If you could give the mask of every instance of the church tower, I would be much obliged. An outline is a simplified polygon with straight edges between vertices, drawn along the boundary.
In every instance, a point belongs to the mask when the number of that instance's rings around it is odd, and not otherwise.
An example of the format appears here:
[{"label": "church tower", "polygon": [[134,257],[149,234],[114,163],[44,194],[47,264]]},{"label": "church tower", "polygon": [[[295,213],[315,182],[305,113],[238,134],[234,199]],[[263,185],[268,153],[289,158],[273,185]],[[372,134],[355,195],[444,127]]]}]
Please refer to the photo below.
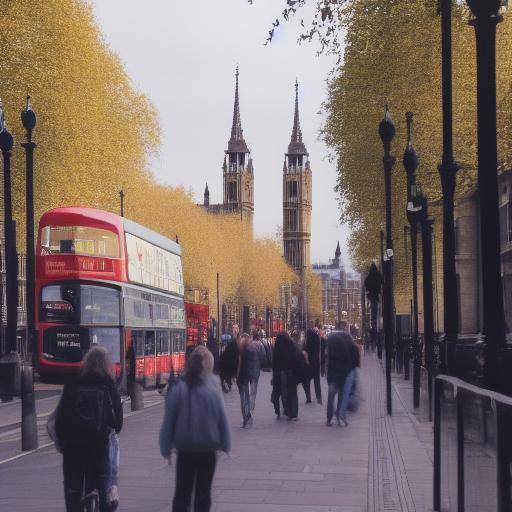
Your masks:
[{"label": "church tower", "polygon": [[238,213],[241,219],[249,221],[251,228],[253,223],[254,201],[254,182],[252,158],[250,156],[250,151],[244,139],[240,116],[239,93],[239,71],[237,66],[235,77],[235,94],[231,134],[225,154],[223,166],[224,193],[223,198],[224,211],[229,212]]},{"label": "church tower", "polygon": [[295,87],[295,107],[293,127],[290,141],[285,158],[283,170],[283,241],[285,258],[289,265],[300,274],[310,265],[311,217],[312,203],[312,177],[308,153],[302,139],[299,116],[298,95],[298,84],[296,80]]}]

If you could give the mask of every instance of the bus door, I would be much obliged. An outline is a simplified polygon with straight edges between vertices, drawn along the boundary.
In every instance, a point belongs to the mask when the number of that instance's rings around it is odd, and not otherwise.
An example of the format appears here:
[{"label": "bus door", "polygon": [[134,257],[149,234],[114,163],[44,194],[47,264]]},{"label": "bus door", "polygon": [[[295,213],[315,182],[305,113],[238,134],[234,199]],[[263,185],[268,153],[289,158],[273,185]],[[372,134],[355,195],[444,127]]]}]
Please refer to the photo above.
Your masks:
[{"label": "bus door", "polygon": [[169,331],[156,331],[156,372],[158,385],[165,385],[169,377],[171,363],[170,362],[170,354]]},{"label": "bus door", "polygon": [[132,345],[135,357],[135,376],[136,380],[141,381],[144,379],[144,375],[145,371],[144,366],[144,331],[136,330],[132,330],[131,335],[132,341]]},{"label": "bus door", "polygon": [[145,345],[144,352],[144,367],[145,385],[146,387],[156,385],[156,381],[155,362],[156,357],[155,352],[156,348],[155,331],[145,331],[145,337],[144,341]]}]

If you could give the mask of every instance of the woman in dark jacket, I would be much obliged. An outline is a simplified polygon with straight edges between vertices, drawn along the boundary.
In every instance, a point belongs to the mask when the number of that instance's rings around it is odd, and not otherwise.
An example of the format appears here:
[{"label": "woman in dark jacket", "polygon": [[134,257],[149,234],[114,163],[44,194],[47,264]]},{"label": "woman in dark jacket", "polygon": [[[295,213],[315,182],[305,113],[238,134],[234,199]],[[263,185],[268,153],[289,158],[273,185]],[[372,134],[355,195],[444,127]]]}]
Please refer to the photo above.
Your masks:
[{"label": "woman in dark jacket", "polygon": [[57,409],[55,427],[57,438],[63,454],[64,491],[67,512],[80,512],[82,495],[98,490],[100,512],[106,512],[116,508],[118,503],[109,503],[107,497],[110,472],[109,449],[109,438],[112,430],[119,434],[123,423],[123,414],[121,400],[115,384],[113,367],[107,352],[103,347],[95,346],[86,353],[80,374],[75,382],[65,385],[62,396]]},{"label": "woman in dark jacket", "polygon": [[309,329],[306,334],[306,341],[305,350],[308,356],[309,368],[309,374],[304,385],[308,402],[311,402],[311,394],[310,387],[311,381],[313,378],[316,398],[319,404],[322,404],[322,398],[320,382],[320,352],[321,348],[320,346],[321,342],[320,337],[317,331],[313,329]]}]

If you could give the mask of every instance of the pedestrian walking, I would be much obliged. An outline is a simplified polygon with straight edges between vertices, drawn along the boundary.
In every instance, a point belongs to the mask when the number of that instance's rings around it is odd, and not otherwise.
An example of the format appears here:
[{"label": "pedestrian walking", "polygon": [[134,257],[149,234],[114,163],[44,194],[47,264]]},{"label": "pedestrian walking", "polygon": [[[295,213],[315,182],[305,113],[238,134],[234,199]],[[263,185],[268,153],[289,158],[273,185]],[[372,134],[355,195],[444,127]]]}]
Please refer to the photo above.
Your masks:
[{"label": "pedestrian walking", "polygon": [[219,359],[219,373],[222,389],[226,393],[231,391],[233,378],[234,380],[237,374],[239,355],[239,329],[237,324],[233,324],[231,341],[229,341]]},{"label": "pedestrian walking", "polygon": [[209,512],[211,505],[211,488],[216,465],[216,451],[222,450],[227,453],[230,449],[230,431],[219,381],[212,373],[213,367],[213,357],[206,347],[200,346],[194,350],[187,361],[184,377],[176,384],[166,399],[164,417],[160,432],[159,442],[161,455],[169,460],[173,449],[177,449],[176,484],[172,508],[172,512],[187,512],[191,503],[193,490],[195,487],[194,512]]},{"label": "pedestrian walking", "polygon": [[296,363],[294,369],[294,374],[297,384],[301,384],[306,396],[306,404],[311,403],[311,397],[309,392],[308,394],[308,385],[310,377],[310,369],[309,365],[308,354],[305,350],[305,347],[302,338],[302,333],[297,330],[292,332],[292,340],[294,341],[296,352]]},{"label": "pedestrian walking", "polygon": [[115,510],[118,505],[117,480],[118,451],[117,438],[111,434],[120,432],[123,424],[123,413],[120,397],[115,384],[113,367],[106,349],[100,346],[94,346],[85,355],[82,368],[76,381],[66,384],[56,412],[55,431],[63,456],[64,492],[67,512],[82,512],[82,496],[98,492],[99,512],[109,512]]},{"label": "pedestrian walking", "polygon": [[322,398],[320,381],[321,351],[321,341],[317,329],[309,329],[306,334],[306,339],[305,352],[306,350],[309,366],[309,372],[306,379],[304,387],[306,393],[307,401],[311,403],[311,391],[310,389],[311,381],[313,379],[316,399],[319,404],[322,404]]},{"label": "pedestrian walking", "polygon": [[281,372],[283,372],[285,367],[286,347],[286,333],[278,333],[274,345],[272,355],[272,388],[271,401],[274,405],[274,409],[277,419],[280,419],[281,415],[281,401],[284,390],[282,386],[282,379]]},{"label": "pedestrian walking", "polygon": [[[274,380],[277,384],[276,393],[279,391],[283,407],[283,413],[290,420],[298,420],[298,406],[297,381],[299,350],[295,343],[287,333],[283,332],[277,336],[273,360],[273,370]],[[276,403],[279,404],[278,400],[274,400],[274,406],[277,413],[280,417],[279,406],[276,407]]]},{"label": "pedestrian walking", "polygon": [[[327,377],[328,385],[327,418],[326,425],[331,426],[332,419],[335,413],[339,426],[342,422],[347,426],[346,412],[348,407],[350,394],[353,386],[355,375],[354,369],[359,365],[359,352],[352,339],[349,333],[341,327],[342,330],[336,331],[329,336],[327,342]],[[337,403],[336,410],[334,410],[334,401],[337,395]]]},{"label": "pedestrian walking", "polygon": [[243,422],[242,427],[251,426],[253,422],[253,414],[255,403],[260,372],[260,356],[256,345],[248,334],[244,333],[240,338],[240,347],[239,362],[237,374],[237,385],[239,389]]}]

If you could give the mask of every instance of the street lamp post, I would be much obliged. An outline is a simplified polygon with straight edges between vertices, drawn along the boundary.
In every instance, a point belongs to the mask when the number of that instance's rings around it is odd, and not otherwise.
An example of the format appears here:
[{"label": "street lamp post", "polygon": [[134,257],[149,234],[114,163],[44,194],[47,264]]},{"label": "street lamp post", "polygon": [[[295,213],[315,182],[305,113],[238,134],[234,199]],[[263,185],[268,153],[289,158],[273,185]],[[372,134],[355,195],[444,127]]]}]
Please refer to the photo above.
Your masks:
[{"label": "street lamp post", "polygon": [[427,373],[427,384],[429,403],[429,420],[431,420],[432,410],[432,386],[433,364],[434,321],[433,300],[433,268],[432,245],[432,227],[433,221],[429,218],[427,197],[419,189],[412,202],[419,208],[419,214],[422,236],[423,286],[424,335],[424,339]]},{"label": "street lamp post", "polygon": [[[412,143],[413,113],[408,111],[406,114],[408,139],[406,147],[403,157],[403,165],[406,171],[407,177],[407,217],[410,225],[412,268],[413,294],[413,327],[412,331],[413,353],[413,407],[418,409],[420,400],[420,379],[421,363],[419,349],[418,312],[417,245],[417,230],[418,222],[417,213],[412,206],[412,198],[415,192],[416,182],[416,172],[419,162],[417,154]],[[410,364],[407,359],[406,364]]]},{"label": "street lamp post", "polygon": [[505,391],[505,376],[501,362],[500,353],[506,342],[500,254],[499,210],[497,170],[496,78],[496,28],[501,19],[499,12],[502,0],[466,0],[474,16],[472,23],[475,29],[476,39],[477,83],[477,123],[478,145],[478,185],[480,201],[481,263],[482,275],[483,307],[483,331],[486,341],[484,378],[485,384],[493,389]]},{"label": "street lamp post", "polygon": [[122,189],[119,191],[120,201],[120,213],[121,217],[124,217],[124,198],[125,194],[123,190]]},{"label": "street lamp post", "polygon": [[386,104],[385,115],[379,125],[379,135],[383,144],[384,152],[383,161],[385,193],[386,221],[386,247],[384,253],[384,268],[385,322],[386,376],[386,391],[387,413],[392,415],[391,374],[391,352],[393,344],[394,332],[393,270],[393,250],[392,227],[391,172],[395,162],[395,158],[390,153],[391,143],[395,135],[395,128],[389,111]]},{"label": "street lamp post", "polygon": [[456,174],[459,168],[453,157],[453,127],[452,104],[452,63],[451,40],[451,8],[452,0],[440,0],[442,48],[442,108],[443,130],[443,148],[442,161],[438,168],[440,174],[443,198],[443,277],[444,325],[444,355],[442,362],[443,370],[450,374],[455,372],[455,363],[454,358],[459,328],[458,293],[456,276],[455,253],[454,208],[454,196],[456,184]]},{"label": "street lamp post", "polygon": [[4,398],[10,399],[14,395],[20,395],[20,359],[17,350],[17,317],[18,295],[18,266],[16,246],[15,226],[12,213],[11,176],[11,153],[14,141],[12,136],[6,127],[3,107],[0,102],[0,148],[3,157],[4,199],[4,249],[6,269],[6,295],[7,317],[5,354],[1,361],[0,371],[1,385],[0,393],[4,394]]},{"label": "street lamp post", "polygon": [[35,273],[34,222],[34,151],[37,146],[32,140],[32,133],[36,124],[36,116],[30,105],[30,96],[27,96],[25,109],[21,113],[21,117],[22,123],[26,131],[26,141],[21,144],[25,151],[26,157],[26,298],[27,320],[27,338],[30,352],[34,353],[35,343],[34,335],[35,333]]}]

